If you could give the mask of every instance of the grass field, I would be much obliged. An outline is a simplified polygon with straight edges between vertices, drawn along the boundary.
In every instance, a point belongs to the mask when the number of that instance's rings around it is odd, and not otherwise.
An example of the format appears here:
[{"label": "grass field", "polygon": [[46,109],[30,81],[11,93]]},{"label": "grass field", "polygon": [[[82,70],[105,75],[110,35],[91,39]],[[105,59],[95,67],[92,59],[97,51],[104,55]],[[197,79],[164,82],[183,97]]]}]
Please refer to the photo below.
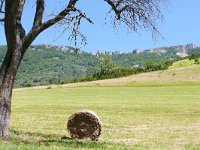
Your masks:
[{"label": "grass field", "polygon": [[[10,144],[7,146],[1,146],[2,148],[21,149],[35,149],[39,148],[44,149],[78,149],[137,149],[185,149],[200,148],[200,86],[166,86],[162,87],[85,87],[63,88],[52,89],[32,90],[22,90],[14,92],[12,110],[12,132]],[[61,140],[61,137],[68,135],[66,131],[66,125],[67,119],[74,111],[88,109],[93,110],[98,113],[103,123],[103,132],[99,143],[86,141],[82,142],[78,141],[69,141]]]},{"label": "grass field", "polygon": [[[8,145],[0,144],[0,149],[53,149],[114,149],[193,149],[195,150],[200,149],[200,86],[198,81],[198,77],[192,79],[188,78],[188,69],[179,69],[179,71],[175,70],[169,70],[161,72],[155,72],[128,77],[120,79],[100,81],[88,83],[72,84],[64,86],[52,86],[53,88],[18,89],[14,91],[12,102],[12,118],[10,142]],[[70,135],[66,131],[66,125],[68,117],[73,113],[83,109],[89,109],[95,111],[99,116],[103,124],[103,131],[99,142],[62,140],[61,137]],[[196,71],[195,77],[200,71],[189,67],[189,71],[193,73]],[[184,82],[185,78],[189,79]]]},{"label": "grass field", "polygon": [[190,60],[189,57],[188,59],[184,59],[173,63],[172,66],[168,67],[171,69],[177,68],[186,67],[194,66],[195,64],[195,60],[193,59]]}]

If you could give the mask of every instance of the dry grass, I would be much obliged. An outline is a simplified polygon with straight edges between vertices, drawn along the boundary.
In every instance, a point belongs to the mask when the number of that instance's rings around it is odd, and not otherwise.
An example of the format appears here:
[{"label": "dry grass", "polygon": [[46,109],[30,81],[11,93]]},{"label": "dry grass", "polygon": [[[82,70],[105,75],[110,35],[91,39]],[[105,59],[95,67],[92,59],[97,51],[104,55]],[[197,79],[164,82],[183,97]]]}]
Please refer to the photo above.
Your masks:
[{"label": "dry grass", "polygon": [[126,77],[114,79],[110,79],[94,81],[90,82],[74,83],[61,85],[41,86],[34,87],[28,88],[24,88],[14,89],[18,91],[20,90],[35,89],[49,89],[49,87],[54,88],[73,87],[81,87],[100,86],[151,86],[170,85],[200,85],[200,65],[195,65],[190,67],[184,68],[178,68],[161,71],[150,72],[148,73],[143,73]]},{"label": "dry grass", "polygon": [[[11,145],[14,145],[9,149],[67,149],[99,149],[172,149],[200,149],[200,86],[186,86],[177,86],[121,87],[73,87],[45,89],[34,89],[14,91],[12,106],[12,134]],[[72,114],[78,110],[82,110],[87,109],[96,111],[103,123],[102,134],[98,142],[81,141],[61,140],[62,136],[70,136],[66,131],[66,119]],[[4,149],[2,147],[0,143],[0,149]]]},{"label": "dry grass", "polygon": [[[8,146],[2,146],[0,143],[0,149],[81,149],[138,149],[142,150],[151,149],[189,149],[200,150],[200,66],[196,65],[188,68],[180,68],[140,74],[122,78],[90,82],[61,85],[53,85],[51,89],[47,87],[39,87],[20,89],[14,90],[12,106],[12,129],[11,144]],[[88,141],[62,141],[61,137],[70,135],[66,133],[66,120],[72,113],[83,109],[88,109],[97,112],[103,124],[102,135],[97,143]]]}]

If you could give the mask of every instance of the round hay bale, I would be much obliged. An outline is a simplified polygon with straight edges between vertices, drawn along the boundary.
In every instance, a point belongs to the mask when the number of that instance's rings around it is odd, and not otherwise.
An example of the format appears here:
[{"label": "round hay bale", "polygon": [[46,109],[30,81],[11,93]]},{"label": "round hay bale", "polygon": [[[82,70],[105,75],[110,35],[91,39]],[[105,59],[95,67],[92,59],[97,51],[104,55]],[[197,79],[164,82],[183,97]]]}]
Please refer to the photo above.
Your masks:
[{"label": "round hay bale", "polygon": [[99,118],[93,111],[87,110],[82,110],[84,111],[79,111],[75,113],[70,116],[67,125],[67,130],[68,130],[70,134],[72,139],[83,139],[88,138],[92,140],[93,141],[97,141],[101,133],[101,126],[102,126],[101,122]]}]

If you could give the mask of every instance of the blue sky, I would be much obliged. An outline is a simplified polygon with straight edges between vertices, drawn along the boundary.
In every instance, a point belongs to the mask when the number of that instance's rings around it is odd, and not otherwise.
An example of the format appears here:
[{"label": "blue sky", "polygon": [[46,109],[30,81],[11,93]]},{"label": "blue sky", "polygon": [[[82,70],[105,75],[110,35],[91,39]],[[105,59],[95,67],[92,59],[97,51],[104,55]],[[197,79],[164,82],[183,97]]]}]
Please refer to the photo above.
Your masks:
[{"label": "blue sky", "polygon": [[[85,11],[88,16],[94,21],[94,24],[90,24],[86,22],[82,22],[81,31],[87,38],[88,42],[87,46],[81,46],[81,49],[89,52],[99,50],[106,51],[104,50],[113,51],[118,50],[127,51],[131,51],[136,48],[145,49],[164,46],[180,45],[182,44],[193,43],[200,46],[200,8],[200,0],[171,0],[168,10],[164,12],[165,21],[163,23],[159,23],[159,30],[165,38],[165,40],[160,38],[155,42],[151,37],[151,33],[146,31],[140,30],[140,34],[129,31],[123,27],[119,27],[115,30],[110,23],[109,17],[105,21],[106,13],[109,9],[109,8],[103,0],[87,0],[87,4],[85,0],[80,0],[78,6]],[[62,29],[50,28],[39,36],[34,42],[33,44],[40,44],[65,45],[74,46],[74,44],[68,41],[68,34],[66,33],[58,39],[57,38],[62,31]],[[23,22],[25,25],[27,31],[30,29],[33,17],[31,9],[34,9],[34,4],[29,1],[26,8],[25,13],[23,17]],[[46,5],[55,10],[59,9],[57,2],[53,1],[47,0],[48,4]],[[0,43],[1,45],[5,44],[5,38],[0,35]],[[1,26],[0,31],[1,35],[3,34],[3,26]],[[54,6],[58,6],[55,9]]]}]

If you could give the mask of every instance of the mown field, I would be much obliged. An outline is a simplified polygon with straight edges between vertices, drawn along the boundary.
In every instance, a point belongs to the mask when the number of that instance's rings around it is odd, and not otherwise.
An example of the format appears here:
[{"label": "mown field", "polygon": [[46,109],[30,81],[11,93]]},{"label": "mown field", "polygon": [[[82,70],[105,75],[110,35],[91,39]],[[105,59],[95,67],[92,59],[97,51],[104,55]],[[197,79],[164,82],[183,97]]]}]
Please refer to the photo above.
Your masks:
[{"label": "mown field", "polygon": [[[10,144],[6,145],[0,144],[0,149],[73,149],[200,149],[200,86],[166,86],[132,87],[72,87],[45,89],[33,89],[15,90],[12,103],[12,119]],[[103,131],[99,142],[62,140],[61,137],[70,135],[66,131],[66,124],[69,116],[76,111],[84,109],[89,109],[95,111],[100,117],[103,124]]]},{"label": "mown field", "polygon": [[[10,142],[6,145],[0,143],[0,149],[5,150],[9,149],[28,150],[45,149],[49,150],[76,149],[114,149],[143,149],[189,149],[200,150],[200,65],[193,65],[195,66],[140,74],[122,78],[65,85],[18,89],[14,90],[12,102],[12,114]],[[86,140],[81,141],[75,140],[62,140],[61,138],[69,135],[66,130],[66,126],[68,117],[75,112],[84,109],[89,109],[95,111],[99,116],[103,124],[103,130],[101,138],[98,142],[93,142]]]}]

